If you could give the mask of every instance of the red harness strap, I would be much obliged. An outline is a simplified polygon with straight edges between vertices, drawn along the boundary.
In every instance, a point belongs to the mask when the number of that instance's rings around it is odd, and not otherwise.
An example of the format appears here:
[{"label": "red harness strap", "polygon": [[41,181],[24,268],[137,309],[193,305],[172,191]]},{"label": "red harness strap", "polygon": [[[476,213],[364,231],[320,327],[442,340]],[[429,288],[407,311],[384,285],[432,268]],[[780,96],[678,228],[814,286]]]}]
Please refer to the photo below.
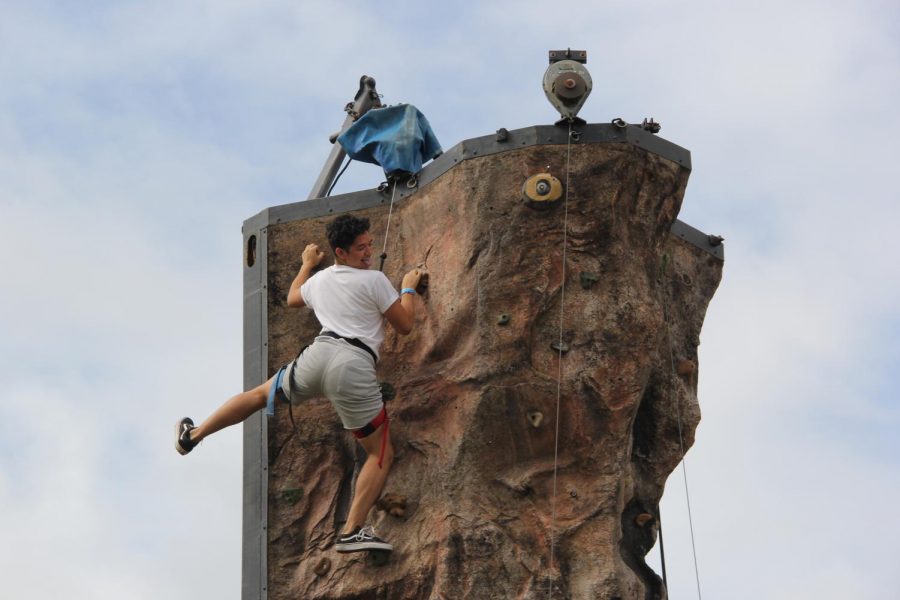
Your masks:
[{"label": "red harness strap", "polygon": [[367,425],[359,429],[351,431],[357,439],[362,439],[367,437],[376,431],[384,423],[384,431],[382,436],[380,454],[378,464],[379,468],[382,468],[384,455],[387,441],[389,437],[389,419],[386,411],[386,407],[383,407],[380,413]]}]

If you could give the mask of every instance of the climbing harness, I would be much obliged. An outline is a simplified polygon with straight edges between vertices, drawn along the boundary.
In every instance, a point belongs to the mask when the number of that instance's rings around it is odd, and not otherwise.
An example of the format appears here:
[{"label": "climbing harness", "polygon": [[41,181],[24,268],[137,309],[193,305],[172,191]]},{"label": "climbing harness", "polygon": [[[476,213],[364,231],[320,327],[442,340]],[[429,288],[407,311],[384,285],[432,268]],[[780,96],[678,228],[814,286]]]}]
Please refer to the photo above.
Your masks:
[{"label": "climbing harness", "polygon": [[367,345],[359,339],[346,337],[330,331],[324,330],[319,334],[332,338],[346,341],[352,345],[367,352],[373,359],[376,365],[378,360],[374,351]]},{"label": "climbing harness", "polygon": [[[286,375],[289,382],[293,381],[293,372],[297,361],[309,345],[305,345],[298,353],[295,359],[279,368],[274,377],[268,393],[266,412],[268,416],[275,416],[275,401],[277,397],[288,404],[289,416],[294,432],[298,431],[292,410],[293,406],[288,395],[283,391],[282,383]],[[372,421],[361,428],[352,431],[353,435],[360,440],[374,433],[383,423],[385,428],[382,439],[378,465],[382,468],[386,444],[389,434],[389,419],[384,405],[381,411]],[[375,364],[377,364],[377,356],[371,348],[359,339],[342,336],[333,332],[325,330],[319,334],[332,338],[343,340],[354,346],[363,350],[371,356]]]},{"label": "climbing harness", "polygon": [[[684,482],[686,501],[696,584],[697,588],[698,600],[702,600],[700,580],[695,541],[689,492],[688,480],[681,414],[679,402],[676,398],[675,403],[681,458],[682,471]],[[673,377],[676,373],[670,319],[670,309],[668,299],[668,290],[665,290],[663,300],[664,318],[666,326],[666,332],[669,350],[670,366],[671,370],[670,374],[671,388],[674,398],[674,381]],[[660,527],[660,540],[662,535],[661,526]],[[661,554],[663,558],[661,544]]]},{"label": "climbing harness", "polygon": [[289,417],[295,434],[298,430],[292,411],[293,406],[288,395],[283,392],[282,383],[285,375],[287,375],[288,383],[292,382],[294,369],[297,361],[305,350],[310,346],[307,344],[300,349],[295,359],[280,367],[273,378],[273,382],[269,390],[266,408],[266,415],[272,417],[275,413],[275,399],[279,398],[288,404],[289,412]]},{"label": "climbing harness", "polygon": [[378,463],[379,468],[382,468],[383,461],[386,445],[389,435],[389,420],[385,406],[382,406],[381,412],[369,423],[363,427],[352,431],[353,435],[358,439],[364,439],[376,431],[383,423],[384,429],[381,441],[380,453]]},{"label": "climbing harness", "polygon": [[560,319],[559,336],[557,344],[558,352],[558,375],[556,401],[556,410],[554,444],[554,461],[551,506],[550,539],[551,543],[550,552],[548,586],[548,598],[552,598],[553,588],[553,580],[552,576],[555,553],[555,532],[556,504],[559,446],[559,425],[561,394],[561,386],[563,371],[563,349],[565,345],[563,339],[566,271],[568,204],[570,165],[570,153],[573,130],[572,129],[572,121],[570,119],[567,138],[564,199],[563,201],[564,211],[561,292],[560,301]]}]

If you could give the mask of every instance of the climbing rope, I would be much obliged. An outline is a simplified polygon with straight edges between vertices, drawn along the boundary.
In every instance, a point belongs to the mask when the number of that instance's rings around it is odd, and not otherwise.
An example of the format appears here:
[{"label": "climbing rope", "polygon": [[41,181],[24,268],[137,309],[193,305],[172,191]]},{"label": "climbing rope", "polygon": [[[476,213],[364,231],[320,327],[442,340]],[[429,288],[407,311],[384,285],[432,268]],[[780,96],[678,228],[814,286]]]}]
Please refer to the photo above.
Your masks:
[{"label": "climbing rope", "polygon": [[573,134],[571,120],[569,126],[567,138],[564,198],[563,246],[562,257],[562,269],[558,348],[558,371],[554,447],[554,463],[551,501],[550,546],[549,574],[548,579],[548,598],[552,598],[553,590],[553,567],[555,555],[555,530],[557,486],[559,443],[559,431],[561,392],[561,386],[563,371],[563,337],[566,275],[568,201],[571,141]]},{"label": "climbing rope", "polygon": [[666,328],[670,362],[670,377],[672,394],[675,399],[675,406],[677,419],[682,468],[692,550],[696,584],[697,588],[698,600],[702,600],[700,580],[692,518],[686,460],[686,453],[684,445],[682,421],[680,411],[680,404],[675,393],[674,376],[676,372],[674,358],[674,352],[671,331],[668,296],[669,296],[667,289],[663,299],[664,317]]},{"label": "climbing rope", "polygon": [[380,262],[379,271],[383,271],[384,262],[387,257],[386,248],[388,241],[388,236],[390,228],[392,212],[398,181],[395,178],[392,184],[392,191],[388,217],[384,237],[383,251],[380,257]]}]

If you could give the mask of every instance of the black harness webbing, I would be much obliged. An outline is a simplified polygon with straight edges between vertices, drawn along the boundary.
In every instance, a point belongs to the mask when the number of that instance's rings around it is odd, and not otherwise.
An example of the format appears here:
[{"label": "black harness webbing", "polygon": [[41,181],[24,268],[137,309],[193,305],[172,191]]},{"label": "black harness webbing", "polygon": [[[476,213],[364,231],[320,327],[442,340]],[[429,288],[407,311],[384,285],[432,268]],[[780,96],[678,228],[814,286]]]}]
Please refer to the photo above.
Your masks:
[{"label": "black harness webbing", "polygon": [[365,351],[372,357],[376,364],[378,359],[374,351],[363,342],[356,338],[349,338],[330,331],[325,330],[319,334],[330,337],[334,339],[341,339],[346,341],[352,345]]},{"label": "black harness webbing", "polygon": [[[287,376],[289,382],[293,381],[293,373],[297,360],[309,346],[302,347],[295,359],[288,364],[281,367],[275,376],[271,387],[267,404],[267,412],[270,416],[274,416],[274,400],[277,396],[288,404],[290,421],[296,433],[297,426],[294,420],[292,409],[293,405],[290,399],[284,392],[281,385],[282,377]],[[378,467],[382,467],[385,450],[389,434],[389,419],[384,406],[381,411],[370,423],[359,429],[351,431],[356,438],[365,438],[372,434],[383,424],[385,428],[382,439]],[[363,342],[355,338],[348,338],[329,331],[324,331],[320,334],[336,339],[343,339],[352,345],[364,350],[372,356],[373,360],[377,365],[377,358],[374,352]]]}]

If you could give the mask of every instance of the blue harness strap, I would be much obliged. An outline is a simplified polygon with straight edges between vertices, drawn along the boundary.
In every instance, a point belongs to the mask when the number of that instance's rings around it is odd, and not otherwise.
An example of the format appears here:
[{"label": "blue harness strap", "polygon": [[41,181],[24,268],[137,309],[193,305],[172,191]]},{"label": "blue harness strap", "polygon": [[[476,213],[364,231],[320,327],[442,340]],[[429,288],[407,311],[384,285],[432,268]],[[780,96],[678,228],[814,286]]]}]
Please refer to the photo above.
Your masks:
[{"label": "blue harness strap", "polygon": [[276,394],[281,394],[282,398],[285,395],[281,391],[282,380],[287,367],[287,364],[279,369],[273,379],[273,382],[269,390],[266,408],[266,414],[271,417],[275,415],[275,402]]}]

